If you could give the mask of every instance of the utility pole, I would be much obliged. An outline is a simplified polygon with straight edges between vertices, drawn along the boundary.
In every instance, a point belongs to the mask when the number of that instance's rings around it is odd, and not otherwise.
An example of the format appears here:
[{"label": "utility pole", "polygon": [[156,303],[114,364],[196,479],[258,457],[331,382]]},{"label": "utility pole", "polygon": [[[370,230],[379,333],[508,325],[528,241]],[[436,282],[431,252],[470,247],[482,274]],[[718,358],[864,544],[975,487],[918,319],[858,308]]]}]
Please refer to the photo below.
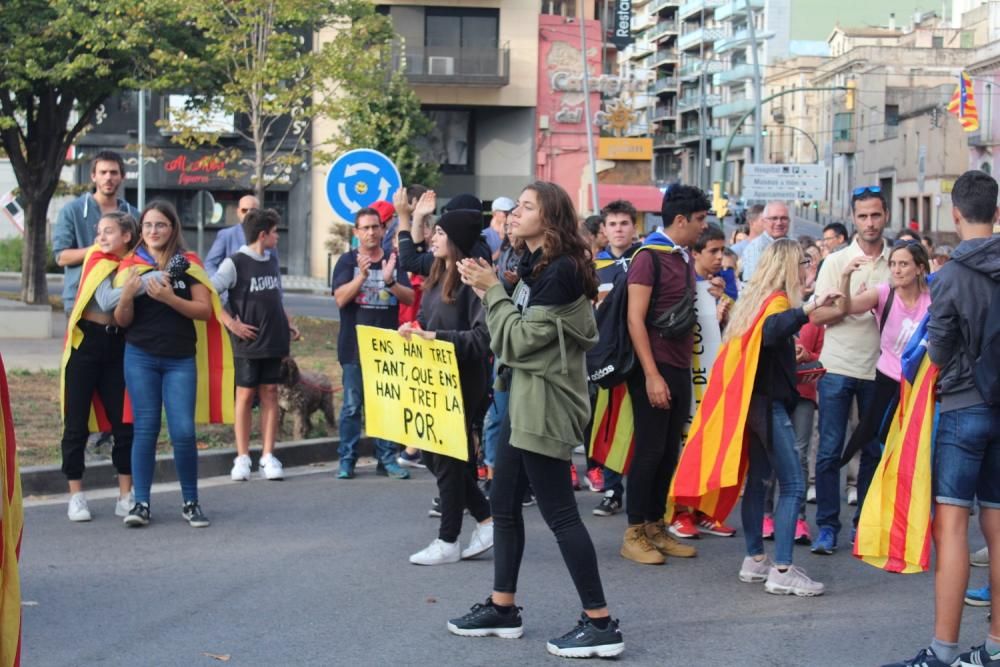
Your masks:
[{"label": "utility pole", "polygon": [[706,94],[706,79],[707,61],[704,57],[704,52],[702,49],[702,63],[700,76],[699,97],[700,95],[699,120],[699,130],[698,175],[699,187],[704,190],[709,188],[711,178],[710,173],[706,178],[705,165],[708,160],[708,142],[706,134],[707,130],[706,115],[707,117]]},{"label": "utility pole", "polygon": [[144,152],[146,140],[146,129],[145,125],[146,115],[146,91],[141,88],[138,92],[139,99],[138,102],[138,143],[137,156],[138,160],[137,183],[137,206],[141,212],[145,206],[145,187],[144,164]]},{"label": "utility pole", "polygon": [[754,152],[754,161],[758,163],[765,162],[763,151],[763,138],[761,133],[763,126],[762,120],[761,99],[762,95],[761,86],[761,77],[758,53],[758,44],[756,39],[755,20],[751,0],[745,0],[748,19],[748,28],[752,60],[753,76],[754,126],[755,133]]},{"label": "utility pole", "polygon": [[580,25],[583,74],[582,78],[584,99],[585,127],[587,138],[588,156],[592,182],[591,187],[592,213],[597,214],[600,210],[598,192],[598,186],[593,133],[593,118],[590,105],[589,66],[587,55],[587,47],[585,21],[584,2],[581,0],[578,6],[578,21]]}]

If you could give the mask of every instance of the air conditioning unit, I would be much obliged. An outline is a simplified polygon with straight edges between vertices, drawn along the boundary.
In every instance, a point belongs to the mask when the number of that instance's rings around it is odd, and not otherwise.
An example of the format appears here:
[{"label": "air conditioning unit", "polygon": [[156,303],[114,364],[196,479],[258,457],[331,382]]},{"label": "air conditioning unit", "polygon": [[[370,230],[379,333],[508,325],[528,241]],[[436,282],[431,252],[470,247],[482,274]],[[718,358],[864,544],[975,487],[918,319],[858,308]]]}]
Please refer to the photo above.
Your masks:
[{"label": "air conditioning unit", "polygon": [[438,75],[449,76],[454,75],[454,58],[449,56],[428,56],[428,73],[431,75]]}]

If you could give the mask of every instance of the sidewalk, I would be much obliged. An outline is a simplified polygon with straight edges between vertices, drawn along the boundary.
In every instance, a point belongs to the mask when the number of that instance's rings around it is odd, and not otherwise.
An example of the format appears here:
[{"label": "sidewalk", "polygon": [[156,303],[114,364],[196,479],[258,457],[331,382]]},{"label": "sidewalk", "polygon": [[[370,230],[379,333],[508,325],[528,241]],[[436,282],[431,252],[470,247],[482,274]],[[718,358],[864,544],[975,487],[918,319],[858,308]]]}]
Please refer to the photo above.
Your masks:
[{"label": "sidewalk", "polygon": [[[296,293],[312,293],[329,294],[329,282],[321,278],[316,278],[309,276],[282,275],[282,286],[285,291]],[[51,294],[60,295],[63,285],[63,274],[46,274],[46,280]],[[21,280],[21,272],[0,272],[0,280]]]},{"label": "sidewalk", "polygon": [[60,368],[63,346],[62,332],[66,329],[66,314],[57,310],[52,312],[52,332],[60,332],[60,336],[43,339],[7,338],[0,339],[0,350],[7,370],[23,370],[32,372],[43,371],[54,371]]}]

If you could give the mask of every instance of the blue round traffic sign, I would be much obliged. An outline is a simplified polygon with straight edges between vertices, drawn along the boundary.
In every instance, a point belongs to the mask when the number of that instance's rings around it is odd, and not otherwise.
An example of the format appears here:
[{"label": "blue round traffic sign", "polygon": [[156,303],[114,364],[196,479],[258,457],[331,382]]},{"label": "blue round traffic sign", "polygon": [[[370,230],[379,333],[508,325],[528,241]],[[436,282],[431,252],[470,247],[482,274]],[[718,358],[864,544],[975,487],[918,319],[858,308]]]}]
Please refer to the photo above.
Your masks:
[{"label": "blue round traffic sign", "polygon": [[381,152],[370,149],[356,149],[347,152],[336,159],[329,171],[326,183],[326,194],[333,212],[345,221],[352,222],[356,212],[380,200],[391,201],[394,193],[401,187],[402,181],[399,171],[392,161]]}]

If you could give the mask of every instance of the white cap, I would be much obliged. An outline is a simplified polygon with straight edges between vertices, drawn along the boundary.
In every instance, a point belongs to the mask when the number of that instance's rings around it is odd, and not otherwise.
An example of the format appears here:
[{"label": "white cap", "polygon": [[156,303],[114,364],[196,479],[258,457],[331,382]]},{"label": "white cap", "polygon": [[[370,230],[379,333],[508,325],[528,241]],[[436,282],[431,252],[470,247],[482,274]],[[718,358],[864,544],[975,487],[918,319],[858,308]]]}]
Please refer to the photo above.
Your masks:
[{"label": "white cap", "polygon": [[509,213],[511,211],[516,208],[516,204],[511,198],[501,196],[493,200],[491,208],[492,212],[500,211]]}]

